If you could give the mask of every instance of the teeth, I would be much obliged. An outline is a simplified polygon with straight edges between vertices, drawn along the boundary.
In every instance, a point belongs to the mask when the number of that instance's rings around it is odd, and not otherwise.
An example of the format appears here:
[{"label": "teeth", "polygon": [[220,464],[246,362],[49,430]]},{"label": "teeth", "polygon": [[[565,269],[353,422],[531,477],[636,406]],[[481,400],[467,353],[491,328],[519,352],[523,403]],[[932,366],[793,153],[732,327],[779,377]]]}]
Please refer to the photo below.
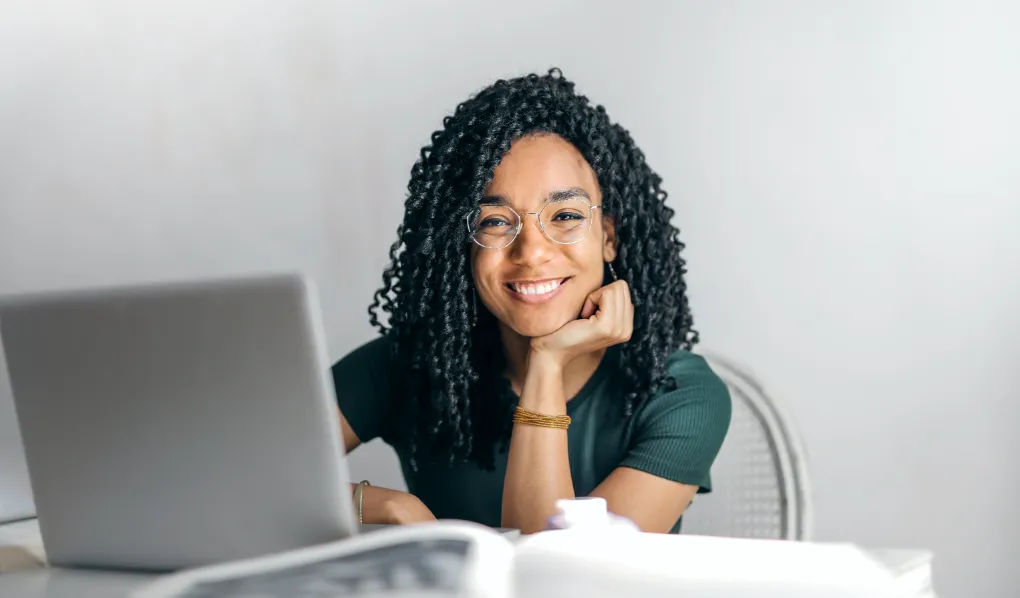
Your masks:
[{"label": "teeth", "polygon": [[560,281],[550,281],[552,282],[538,283],[512,283],[511,286],[517,292],[526,295],[538,295],[550,293],[560,285]]}]

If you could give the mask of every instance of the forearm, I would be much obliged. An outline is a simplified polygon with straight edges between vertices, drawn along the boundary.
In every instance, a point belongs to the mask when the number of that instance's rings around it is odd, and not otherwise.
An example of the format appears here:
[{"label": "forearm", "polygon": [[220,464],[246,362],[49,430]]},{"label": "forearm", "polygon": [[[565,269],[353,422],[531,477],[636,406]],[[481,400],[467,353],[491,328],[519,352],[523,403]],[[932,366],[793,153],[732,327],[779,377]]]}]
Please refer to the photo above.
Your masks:
[{"label": "forearm", "polygon": [[[420,519],[427,511],[417,498],[407,493],[382,487],[366,485],[362,491],[362,521],[366,524],[392,524],[403,523],[410,519]],[[351,484],[352,496],[357,488],[358,484]],[[355,504],[355,510],[359,506]]]},{"label": "forearm", "polygon": [[[567,430],[515,424],[512,432],[502,502],[502,526],[520,529],[524,534],[543,530],[548,517],[556,512],[555,501],[562,498],[572,498],[574,494],[569,464]],[[530,365],[522,390],[519,406],[546,415],[566,415],[562,369],[552,364],[536,361]]]}]

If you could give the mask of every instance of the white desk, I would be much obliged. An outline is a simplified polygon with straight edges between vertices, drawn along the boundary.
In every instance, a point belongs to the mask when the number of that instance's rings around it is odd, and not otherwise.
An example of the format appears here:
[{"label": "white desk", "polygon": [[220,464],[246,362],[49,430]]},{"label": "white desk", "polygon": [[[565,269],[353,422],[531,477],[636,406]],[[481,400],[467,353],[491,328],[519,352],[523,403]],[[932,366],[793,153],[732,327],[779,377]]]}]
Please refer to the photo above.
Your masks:
[{"label": "white desk", "polygon": [[[18,570],[0,572],[0,598],[126,598],[133,591],[152,579],[150,575],[83,570],[60,569],[44,567],[38,561],[33,564],[30,560],[41,556],[41,542],[38,538],[38,528],[30,521],[8,526],[0,526],[0,557],[6,549],[10,556],[15,549],[21,549],[25,555],[16,559],[7,558],[8,567],[17,566]],[[934,598],[935,594],[931,590],[932,583],[929,552],[912,550],[869,550],[865,552],[885,565],[912,588],[917,588],[913,595],[919,598]]]},{"label": "white desk", "polygon": [[134,590],[149,580],[150,576],[87,571],[78,571],[43,568],[44,569],[26,570],[0,574],[0,598],[125,598]]}]

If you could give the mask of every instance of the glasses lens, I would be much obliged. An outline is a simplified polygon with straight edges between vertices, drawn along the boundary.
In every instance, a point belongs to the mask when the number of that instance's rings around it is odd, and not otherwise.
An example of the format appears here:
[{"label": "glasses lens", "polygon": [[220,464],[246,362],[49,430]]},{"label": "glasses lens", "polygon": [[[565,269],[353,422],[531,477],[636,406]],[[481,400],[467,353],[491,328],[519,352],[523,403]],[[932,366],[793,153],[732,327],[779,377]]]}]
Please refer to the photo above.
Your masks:
[{"label": "glasses lens", "polygon": [[505,206],[494,206],[482,206],[474,211],[470,220],[471,233],[475,241],[486,247],[498,249],[506,246],[514,239],[520,223],[518,215],[511,209]]},{"label": "glasses lens", "polygon": [[541,212],[541,221],[546,234],[553,240],[560,243],[572,243],[580,240],[586,235],[591,225],[592,213],[590,205],[577,197],[549,203]]}]

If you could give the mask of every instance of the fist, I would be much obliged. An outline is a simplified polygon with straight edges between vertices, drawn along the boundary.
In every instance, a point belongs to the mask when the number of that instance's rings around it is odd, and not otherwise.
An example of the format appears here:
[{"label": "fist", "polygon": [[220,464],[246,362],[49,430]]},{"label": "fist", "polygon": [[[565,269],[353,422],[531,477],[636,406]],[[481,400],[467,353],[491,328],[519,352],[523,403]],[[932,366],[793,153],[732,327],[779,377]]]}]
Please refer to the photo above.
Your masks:
[{"label": "fist", "polygon": [[632,336],[634,311],[628,283],[622,280],[618,280],[591,293],[586,299],[579,319],[569,322],[558,330],[546,336],[536,337],[531,340],[531,350],[534,355],[553,360],[559,365],[564,366],[578,356],[628,341]]}]

